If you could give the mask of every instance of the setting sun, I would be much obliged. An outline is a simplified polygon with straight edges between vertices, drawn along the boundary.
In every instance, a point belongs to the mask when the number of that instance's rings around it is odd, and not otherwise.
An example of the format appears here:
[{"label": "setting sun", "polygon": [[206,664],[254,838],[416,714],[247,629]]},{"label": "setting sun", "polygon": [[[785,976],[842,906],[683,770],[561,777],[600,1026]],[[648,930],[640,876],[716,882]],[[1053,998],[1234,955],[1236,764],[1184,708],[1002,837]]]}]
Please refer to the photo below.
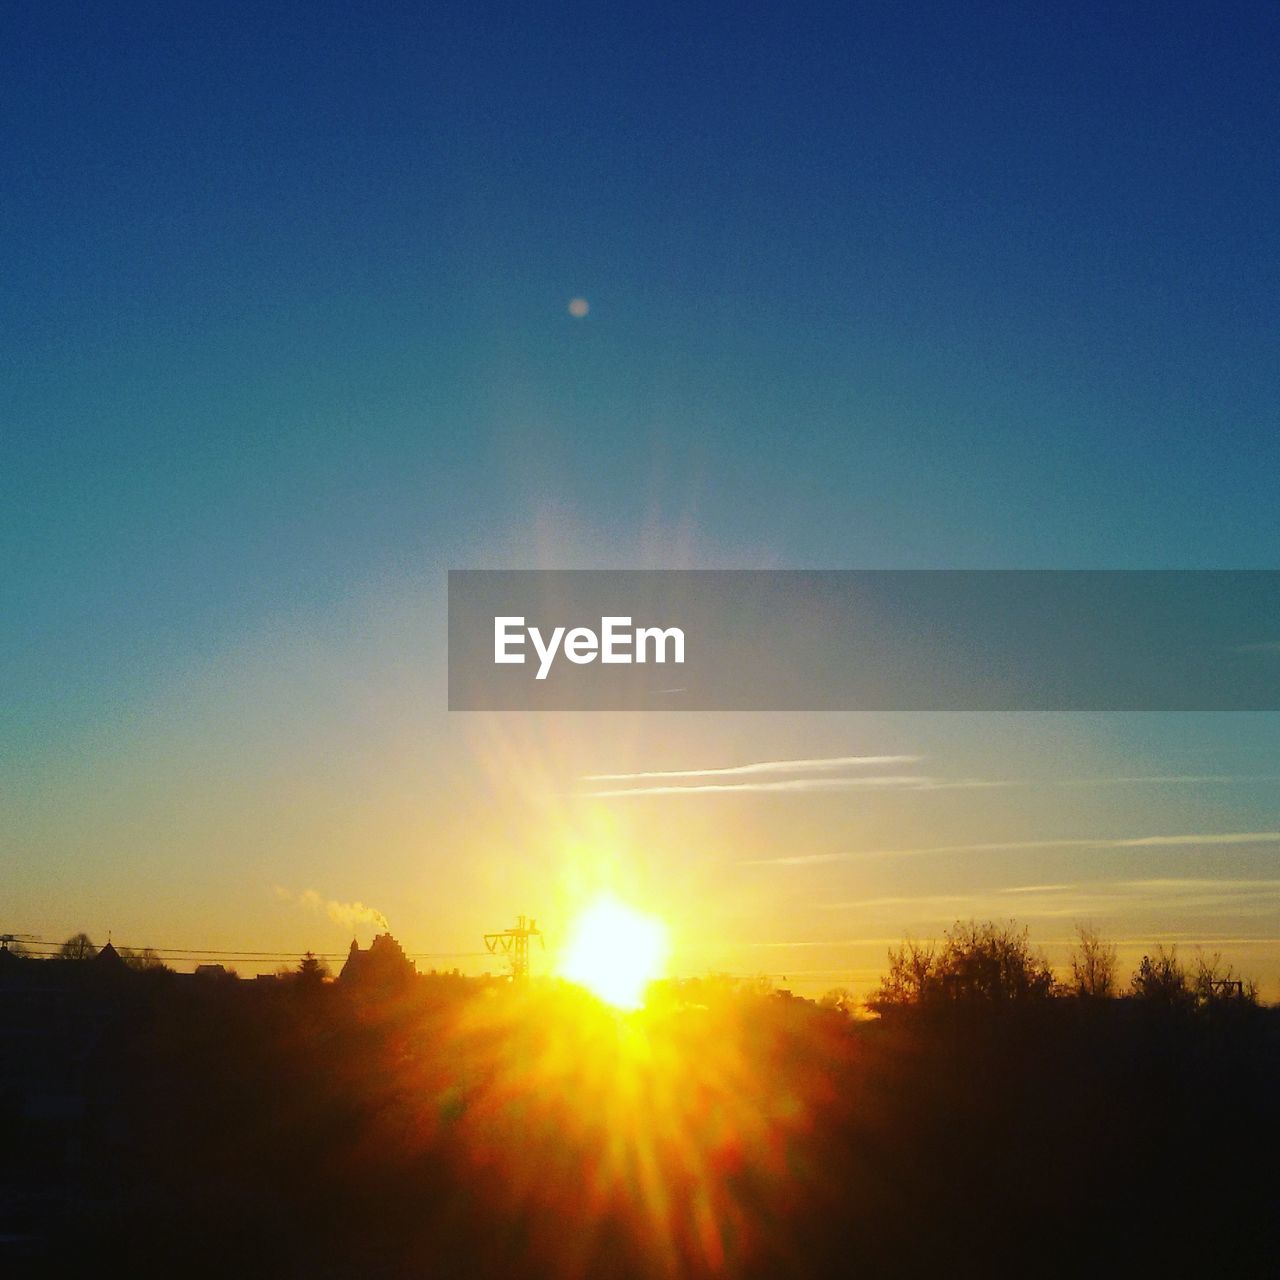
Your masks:
[{"label": "setting sun", "polygon": [[602,1000],[620,1009],[631,1010],[641,1007],[647,985],[663,974],[668,950],[667,930],[662,922],[612,898],[602,898],[589,907],[576,921],[562,956],[558,971],[561,976],[586,988]]}]

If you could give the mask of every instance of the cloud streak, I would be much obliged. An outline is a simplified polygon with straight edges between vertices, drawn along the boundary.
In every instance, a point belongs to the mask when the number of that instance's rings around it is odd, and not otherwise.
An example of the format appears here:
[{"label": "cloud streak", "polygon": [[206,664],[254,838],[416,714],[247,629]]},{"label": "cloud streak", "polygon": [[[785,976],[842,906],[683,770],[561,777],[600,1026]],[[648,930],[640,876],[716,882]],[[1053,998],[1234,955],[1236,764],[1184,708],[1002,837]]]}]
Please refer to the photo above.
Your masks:
[{"label": "cloud streak", "polygon": [[1178,911],[1228,909],[1237,916],[1272,915],[1280,888],[1280,879],[1223,878],[1156,878],[1022,886],[964,894],[931,894],[866,898],[817,904],[823,910],[879,913],[888,908],[901,917],[905,908],[919,918],[942,922],[960,915],[999,915],[1008,894],[1020,894],[1017,911],[1020,919],[1066,919],[1138,911],[1168,910],[1175,904]]},{"label": "cloud streak", "polygon": [[1280,781],[1280,775],[1163,775],[1159,776],[1120,776],[1108,778],[1087,778],[1013,782],[1008,785],[1044,785],[1068,787],[1092,787],[1157,784],[1239,784]]},{"label": "cloud streak", "polygon": [[833,771],[843,769],[919,763],[924,758],[916,755],[867,755],[769,761],[715,768],[586,775],[581,780],[587,782],[612,782],[651,781]]},{"label": "cloud streak", "polygon": [[743,793],[795,793],[891,790],[928,791],[1000,787],[1008,784],[980,779],[947,780],[917,775],[875,775],[866,777],[830,778],[805,778],[739,783],[711,783],[682,786],[668,785],[616,788],[578,792],[583,797],[631,797],[665,795],[693,795]]},{"label": "cloud streak", "polygon": [[1280,843],[1280,831],[1172,834],[1117,838],[1071,838],[977,843],[785,856],[776,858],[743,860],[742,865],[765,866],[794,866],[811,864],[974,852],[1030,851],[1044,849],[1113,849],[1204,846],[1208,847]]},{"label": "cloud streak", "polygon": [[[919,764],[926,757],[910,754],[886,754],[777,760],[699,769],[659,770],[583,775],[578,781],[593,785],[577,795],[600,798],[771,793],[789,794],[878,790],[960,790],[1007,787],[1095,787],[1155,785],[1222,784],[1280,781],[1280,776],[1182,775],[1121,776],[1056,779],[1009,779],[945,778],[912,774],[860,774],[860,770]],[[595,784],[614,784],[602,788]],[[849,776],[826,776],[843,773]]]}]

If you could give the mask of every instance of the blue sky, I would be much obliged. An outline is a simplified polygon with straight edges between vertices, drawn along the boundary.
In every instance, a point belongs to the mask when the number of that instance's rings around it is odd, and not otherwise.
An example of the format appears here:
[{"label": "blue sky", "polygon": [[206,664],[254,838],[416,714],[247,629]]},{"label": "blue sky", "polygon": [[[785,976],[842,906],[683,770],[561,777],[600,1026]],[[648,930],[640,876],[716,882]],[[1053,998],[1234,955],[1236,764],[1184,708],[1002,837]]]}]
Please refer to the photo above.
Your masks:
[{"label": "blue sky", "polygon": [[[0,151],[1,654],[7,711],[0,746],[25,798],[8,840],[12,859],[69,857],[41,804],[91,810],[74,772],[86,752],[130,750],[128,732],[219,670],[234,705],[269,635],[314,636],[344,681],[392,689],[419,651],[434,672],[445,567],[548,563],[986,567],[1275,567],[1279,285],[1275,8],[1169,6],[745,6],[677,7],[366,5],[81,6],[12,4],[0,33],[5,132]],[[409,678],[424,716],[386,736],[448,744],[432,677]],[[298,735],[334,743],[350,728],[312,709]],[[1181,723],[1158,738],[1172,756],[1202,731]],[[189,708],[179,738],[200,741],[203,714]],[[581,321],[565,311],[575,295],[592,307]],[[1248,731],[1256,757],[1275,736]]]}]

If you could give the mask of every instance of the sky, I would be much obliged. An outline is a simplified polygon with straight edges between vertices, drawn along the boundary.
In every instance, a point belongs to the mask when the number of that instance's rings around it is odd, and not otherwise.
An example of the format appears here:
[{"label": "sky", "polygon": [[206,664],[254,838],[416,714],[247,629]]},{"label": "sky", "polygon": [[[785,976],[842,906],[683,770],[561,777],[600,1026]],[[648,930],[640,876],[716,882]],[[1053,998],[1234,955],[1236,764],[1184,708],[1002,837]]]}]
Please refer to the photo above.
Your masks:
[{"label": "sky", "polygon": [[[771,972],[801,990],[868,983],[903,930],[932,937],[956,918],[1015,915],[1059,961],[1075,920],[1095,919],[1132,960],[1159,939],[1224,951],[1280,998],[1280,735],[1275,716],[451,716],[444,710],[444,571],[452,567],[1275,568],[1280,550],[1274,479],[1280,459],[1277,18],[1274,6],[911,6],[561,6],[57,4],[7,5],[0,31],[0,675],[0,930],[177,947],[342,951],[352,930],[318,902],[373,904],[412,952],[473,968],[480,933],[531,912],[555,933],[594,886],[612,883],[672,921],[681,971]],[[755,763],[783,768],[729,776],[736,789],[672,796],[631,777],[604,789],[592,776],[730,769]],[[891,771],[839,760],[911,756]]]}]

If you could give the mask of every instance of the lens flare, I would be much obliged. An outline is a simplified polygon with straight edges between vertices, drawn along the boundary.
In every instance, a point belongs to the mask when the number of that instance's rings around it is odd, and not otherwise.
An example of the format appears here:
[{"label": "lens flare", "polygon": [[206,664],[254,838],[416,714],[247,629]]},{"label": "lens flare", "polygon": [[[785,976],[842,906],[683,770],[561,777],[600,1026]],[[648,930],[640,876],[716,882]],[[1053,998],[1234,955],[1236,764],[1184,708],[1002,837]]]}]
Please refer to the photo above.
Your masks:
[{"label": "lens flare", "polygon": [[663,975],[669,947],[667,931],[661,921],[640,912],[615,899],[607,897],[596,901],[576,921],[569,941],[562,954],[558,972],[563,977],[585,988],[610,1005],[623,1010],[635,1010],[643,1004],[645,992],[650,983]]}]

